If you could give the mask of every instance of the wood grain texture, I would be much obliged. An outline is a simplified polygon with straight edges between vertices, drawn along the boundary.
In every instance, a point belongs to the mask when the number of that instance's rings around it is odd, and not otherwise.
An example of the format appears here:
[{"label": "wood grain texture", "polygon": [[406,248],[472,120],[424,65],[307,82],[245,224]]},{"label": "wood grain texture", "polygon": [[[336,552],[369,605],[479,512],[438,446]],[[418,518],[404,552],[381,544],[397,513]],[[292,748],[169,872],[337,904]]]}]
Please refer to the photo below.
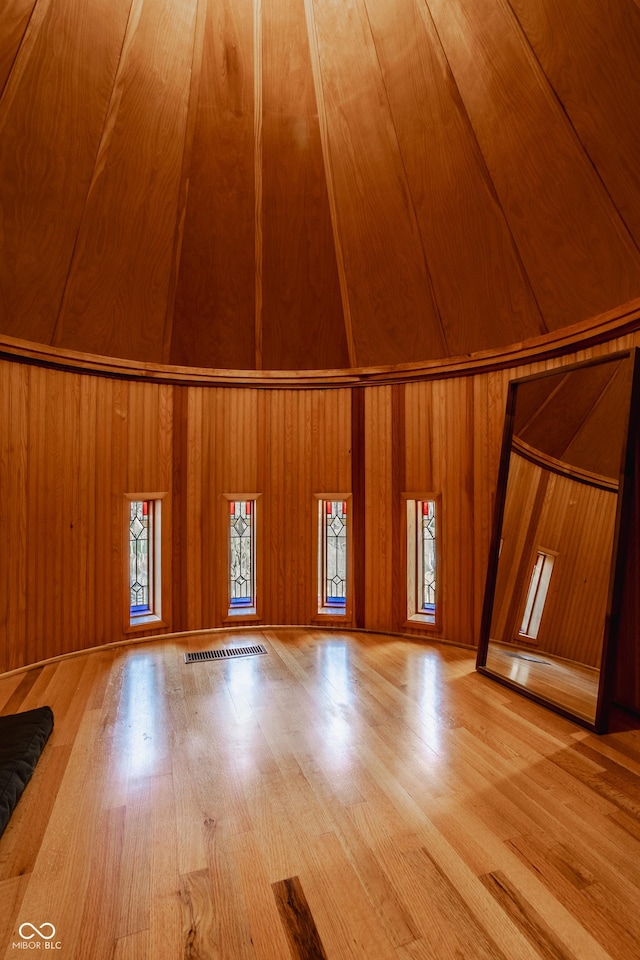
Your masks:
[{"label": "wood grain texture", "polygon": [[472,14],[457,0],[453,3],[429,0],[429,7],[454,76],[547,327],[552,330],[598,311],[607,299],[624,301],[640,287],[640,260],[638,250],[554,94],[506,0],[497,4],[485,2],[474,5]]},{"label": "wood grain texture", "polygon": [[156,3],[134,0],[87,200],[79,230],[54,342],[59,345],[137,359],[162,359],[166,311],[173,255],[173,232],[176,221],[187,119],[190,74],[193,58],[196,0],[187,3],[171,0]]},{"label": "wood grain texture", "polygon": [[42,0],[37,5],[0,101],[0,175],[3,209],[2,254],[0,261],[0,314],[5,333],[51,343],[88,189],[94,173],[99,144],[113,87],[131,0],[52,3]]},{"label": "wood grain texture", "polygon": [[631,0],[609,8],[603,1],[555,4],[547,0],[533,3],[514,0],[511,4],[547,76],[636,244],[640,244],[640,183],[636,160],[640,147],[638,119],[640,112],[640,86],[637,75],[637,51],[640,40],[640,8]]},{"label": "wood grain texture", "polygon": [[392,5],[381,0],[365,0],[377,52],[420,231],[449,352],[455,355],[542,333],[546,329],[458,91],[427,6],[414,0],[400,0]]},{"label": "wood grain texture", "polygon": [[[428,490],[442,497],[441,623],[426,635],[472,646],[478,637],[508,380],[559,366],[558,360],[476,375],[374,387],[291,389],[205,387],[98,377],[1,360],[0,375],[0,668],[8,670],[77,649],[124,639],[123,494],[163,492],[164,631],[221,627],[227,612],[227,525],[224,496],[260,494],[259,535],[261,614],[264,623],[310,623],[317,612],[315,498],[331,492],[351,493],[354,611],[358,626],[406,632],[397,594],[404,575],[401,542],[406,519],[397,502],[402,493]],[[573,556],[596,555],[572,527],[571,495],[565,495],[566,512],[551,525]],[[566,362],[593,357],[592,349],[565,358]],[[588,597],[581,606],[587,619],[596,611]],[[609,343],[611,352],[632,345],[628,339]],[[583,510],[601,512],[597,502],[585,501]],[[425,637],[421,626],[410,633]]]},{"label": "wood grain texture", "polygon": [[262,154],[263,180],[262,234],[263,244],[262,364],[267,370],[279,367],[304,369],[317,364],[328,369],[349,364],[321,141],[303,0],[288,0],[284,3],[262,0],[263,29],[262,91],[263,125]]},{"label": "wood grain texture", "polygon": [[364,562],[365,566],[366,628],[374,630],[393,630],[393,529],[392,518],[393,496],[393,464],[391,387],[381,387],[365,392],[365,523],[366,527]]},{"label": "wood grain texture", "polygon": [[513,481],[509,485],[505,510],[503,545],[496,595],[495,620],[492,624],[492,637],[503,642],[516,642],[522,618],[527,590],[537,550],[547,550],[557,553],[539,633],[534,646],[538,653],[544,652],[594,667],[600,666],[607,603],[617,500],[616,493],[596,488],[559,475],[553,475],[512,453]]},{"label": "wood grain texture", "polygon": [[[186,666],[182,652],[211,646],[210,635],[162,640],[142,647],[81,656],[40,671],[41,692],[0,675],[0,702],[22,685],[21,710],[45,694],[57,718],[52,737],[3,838],[0,856],[0,925],[8,958],[24,918],[50,916],[66,952],[77,958],[138,957],[217,956],[226,960],[283,960],[283,956],[420,960],[437,955],[485,960],[629,960],[640,936],[637,917],[640,750],[637,729],[598,737],[477,675],[472,652],[378,635],[272,629],[249,634],[269,648],[267,657]],[[287,935],[303,907],[318,937]],[[237,633],[217,636],[223,644],[236,644]]]},{"label": "wood grain texture", "polygon": [[14,63],[18,51],[36,4],[37,0],[8,0],[3,9],[2,19],[0,23],[0,97],[4,88]]},{"label": "wood grain texture", "polygon": [[338,218],[349,293],[349,299],[357,365],[373,363],[372,342],[393,362],[403,362],[411,356],[433,357],[446,350],[404,167],[398,154],[396,135],[384,88],[363,0],[350,0],[337,11],[332,5],[316,1],[314,8]]},{"label": "wood grain texture", "polygon": [[293,877],[277,882],[272,885],[274,895],[289,944],[292,960],[326,960],[326,954],[324,950],[301,884],[298,877]]},{"label": "wood grain texture", "polygon": [[197,98],[197,114],[189,176],[189,190],[180,260],[171,350],[171,363],[190,363],[195,343],[202,362],[209,367],[255,368],[255,202],[254,139],[254,0],[208,0],[199,89],[191,95]]},{"label": "wood grain texture", "polygon": [[230,371],[307,371],[428,362],[521,344],[618,309],[640,295],[640,196],[637,168],[640,102],[635,53],[640,35],[638,0],[623,0],[612,13],[603,0],[502,0],[471,5],[430,0],[351,0],[337,7],[331,0],[115,0],[5,0],[0,25],[0,334],[87,353],[87,363],[113,365],[117,358]]}]

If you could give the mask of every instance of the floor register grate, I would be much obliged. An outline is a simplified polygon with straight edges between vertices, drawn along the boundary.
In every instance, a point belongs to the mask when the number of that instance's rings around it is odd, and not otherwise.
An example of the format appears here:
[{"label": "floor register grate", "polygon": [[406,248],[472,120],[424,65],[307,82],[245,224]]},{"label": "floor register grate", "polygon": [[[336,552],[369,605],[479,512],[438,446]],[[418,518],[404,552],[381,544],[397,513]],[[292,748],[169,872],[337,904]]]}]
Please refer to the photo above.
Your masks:
[{"label": "floor register grate", "polygon": [[231,648],[223,648],[203,651],[189,652],[184,654],[185,663],[190,663],[210,661],[233,658],[267,654],[267,650],[262,644],[257,645]]},{"label": "floor register grate", "polygon": [[546,665],[553,665],[548,661],[532,655],[516,652],[506,654],[512,658],[524,660],[529,662],[541,664]]}]

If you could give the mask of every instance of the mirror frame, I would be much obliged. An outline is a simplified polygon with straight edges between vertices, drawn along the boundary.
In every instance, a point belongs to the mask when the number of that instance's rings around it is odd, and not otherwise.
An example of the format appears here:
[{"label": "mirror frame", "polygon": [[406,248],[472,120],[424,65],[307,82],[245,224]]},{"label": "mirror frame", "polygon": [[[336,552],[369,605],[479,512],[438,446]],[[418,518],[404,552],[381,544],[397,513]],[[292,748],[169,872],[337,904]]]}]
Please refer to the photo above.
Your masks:
[{"label": "mirror frame", "polygon": [[[617,638],[624,584],[624,570],[634,485],[635,451],[638,440],[638,423],[640,411],[640,378],[638,349],[634,347],[628,350],[603,355],[584,362],[561,366],[509,382],[493,519],[476,666],[478,672],[596,733],[604,733],[608,730],[614,694]],[[595,718],[593,724],[563,706],[538,694],[487,668],[486,664],[497,578],[501,536],[506,498],[517,394],[520,385],[552,376],[629,357],[631,364],[631,378],[629,403],[622,445],[614,534],[608,583],[608,589]]]}]

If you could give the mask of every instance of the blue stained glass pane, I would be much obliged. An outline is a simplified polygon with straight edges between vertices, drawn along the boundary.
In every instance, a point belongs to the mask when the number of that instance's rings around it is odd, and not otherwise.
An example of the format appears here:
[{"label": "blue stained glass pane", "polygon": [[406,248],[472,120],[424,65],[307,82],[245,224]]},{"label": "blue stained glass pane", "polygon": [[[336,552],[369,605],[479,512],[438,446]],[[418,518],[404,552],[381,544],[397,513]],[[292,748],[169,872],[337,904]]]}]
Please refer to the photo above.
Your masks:
[{"label": "blue stained glass pane", "polygon": [[151,510],[149,501],[131,501],[130,506],[129,538],[130,544],[130,610],[131,616],[137,616],[151,611],[150,552],[150,545],[149,522]]},{"label": "blue stained glass pane", "polygon": [[254,592],[255,587],[254,580],[255,557],[254,552],[254,525],[255,501],[231,501],[230,506],[230,525],[229,529],[230,541],[229,573],[230,583],[230,604],[233,608],[245,606],[251,606],[255,603]]},{"label": "blue stained glass pane", "polygon": [[347,558],[346,527],[347,514],[345,501],[326,501],[324,514],[325,518],[324,533],[324,599],[325,605],[337,607],[346,607]]},{"label": "blue stained glass pane", "polygon": [[436,589],[436,530],[435,501],[418,501],[418,507],[421,513],[420,533],[421,537],[420,551],[421,559],[421,605],[422,611],[435,617]]}]

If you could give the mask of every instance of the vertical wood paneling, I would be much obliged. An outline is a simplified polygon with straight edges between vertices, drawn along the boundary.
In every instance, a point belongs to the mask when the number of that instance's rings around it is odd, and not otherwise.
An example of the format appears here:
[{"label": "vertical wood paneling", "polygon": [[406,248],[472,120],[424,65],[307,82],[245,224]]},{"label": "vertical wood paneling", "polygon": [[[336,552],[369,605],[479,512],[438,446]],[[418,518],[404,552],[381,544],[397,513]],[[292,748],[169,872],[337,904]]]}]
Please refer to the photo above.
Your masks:
[{"label": "vertical wood paneling", "polygon": [[557,552],[537,641],[533,644],[539,651],[592,666],[600,665],[608,591],[617,494],[551,473],[516,455],[511,455],[509,491],[505,509],[503,550],[501,554],[491,637],[509,643],[517,639],[531,573],[538,549]]},{"label": "vertical wood paneling", "polygon": [[502,206],[549,330],[598,314],[609,302],[624,303],[640,292],[640,256],[582,146],[571,127],[506,0],[480,0],[470,8],[458,0],[429,0],[429,8]]},{"label": "vertical wood paneling", "polygon": [[628,493],[632,495],[632,506],[624,520],[628,525],[622,535],[627,537],[627,544],[623,563],[624,567],[621,608],[615,658],[614,700],[637,713],[640,712],[640,644],[638,640],[640,634],[640,437],[636,426],[632,433],[633,453],[631,459],[633,466],[633,482]]},{"label": "vertical wood paneling", "polygon": [[198,103],[189,180],[189,189],[173,325],[171,363],[189,363],[197,342],[198,365],[246,369],[255,367],[255,246],[253,0],[199,0],[208,4],[199,90],[192,92]]},{"label": "vertical wood paneling", "polygon": [[77,240],[54,342],[59,345],[134,359],[162,360],[164,331],[173,254],[173,238],[179,196],[188,109],[190,74],[192,64],[197,0],[134,0],[97,160]]},{"label": "vertical wood paneling", "polygon": [[418,0],[366,0],[378,56],[423,244],[433,280],[434,290],[450,353],[459,354],[545,332],[545,327],[495,192],[426,5]]},{"label": "vertical wood paneling", "polygon": [[366,620],[366,572],[364,559],[366,555],[366,454],[365,431],[365,390],[354,388],[351,392],[351,408],[350,412],[351,430],[351,489],[353,494],[352,519],[353,555],[355,559],[353,574],[354,604],[354,625],[359,628],[363,628]]},{"label": "vertical wood paneling", "polygon": [[97,601],[103,592],[103,585],[97,576],[98,555],[96,549],[99,512],[97,508],[97,448],[101,441],[102,422],[98,417],[98,405],[101,383],[97,378],[81,377],[79,407],[81,419],[96,426],[94,430],[78,429],[79,462],[78,479],[77,543],[73,549],[81,595],[76,598],[78,613],[76,637],[80,638],[94,635],[97,619]]},{"label": "vertical wood paneling", "polygon": [[406,504],[401,495],[407,490],[406,481],[406,389],[404,384],[394,384],[391,389],[392,465],[392,505],[391,510],[393,562],[392,573],[393,619],[395,629],[402,630],[407,613],[407,606],[406,533],[404,529],[406,525]]},{"label": "vertical wood paneling", "polygon": [[143,492],[134,490],[129,487],[128,458],[130,428],[129,424],[132,414],[130,400],[129,383],[115,382],[113,390],[110,414],[112,421],[112,444],[109,453],[111,469],[111,481],[106,493],[108,498],[107,503],[103,508],[108,510],[111,520],[111,528],[109,541],[111,548],[111,635],[122,630],[125,612],[123,608],[123,565],[129,561],[123,550],[123,540],[122,529],[124,509],[123,496],[125,492]]},{"label": "vertical wood paneling", "polygon": [[357,365],[372,364],[381,353],[392,363],[443,355],[446,349],[403,164],[399,155],[397,140],[363,0],[347,0],[338,6],[317,1],[313,5],[321,70],[339,228],[346,272]]},{"label": "vertical wood paneling", "polygon": [[365,565],[366,628],[376,630],[392,630],[393,624],[392,571],[393,567],[392,491],[392,428],[391,387],[378,387],[365,390],[365,483],[366,511],[365,556],[359,560]]},{"label": "vertical wood paneling", "polygon": [[507,370],[488,374],[482,374],[473,378],[474,400],[473,422],[474,454],[473,474],[474,478],[474,639],[479,637],[496,496],[497,478],[502,443],[508,384],[513,372]]},{"label": "vertical wood paneling", "polygon": [[209,494],[210,480],[210,470],[205,473],[202,465],[206,460],[210,444],[205,442],[203,408],[204,391],[189,388],[187,406],[187,452],[186,459],[181,468],[187,473],[184,488],[184,502],[181,513],[186,513],[186,556],[184,560],[187,604],[185,628],[199,629],[204,625],[202,609],[203,600],[211,598],[212,591],[215,599],[215,582],[209,582],[203,589],[203,498]]},{"label": "vertical wood paneling", "polygon": [[29,394],[30,369],[16,365],[2,364],[2,391],[0,398],[0,534],[2,545],[0,552],[0,629],[4,642],[0,644],[0,670],[7,670],[12,663],[20,663],[25,651],[21,649],[26,632],[26,610],[28,559],[26,514],[27,506],[29,418],[26,400]]},{"label": "vertical wood paneling", "polygon": [[615,493],[574,482],[568,478],[557,476],[549,486],[538,533],[538,542],[558,551],[538,640],[542,649],[561,657],[595,666],[600,665],[606,608],[607,604],[617,497]]},{"label": "vertical wood paneling", "polygon": [[[508,380],[544,369],[551,361],[490,374],[392,386],[300,390],[188,387],[110,379],[0,361],[0,669],[123,638],[124,493],[168,491],[163,505],[168,573],[173,552],[173,589],[178,599],[173,619],[170,584],[165,597],[166,630],[219,627],[226,613],[227,533],[223,494],[261,493],[259,538],[264,563],[260,583],[263,623],[309,623],[315,612],[314,494],[352,492],[353,520],[362,511],[360,534],[353,530],[356,615],[370,629],[402,631],[402,610],[397,606],[404,566],[397,547],[405,520],[396,500],[403,489],[439,493],[442,499],[441,629],[434,635],[456,642],[475,644],[488,547],[489,527]],[[589,556],[600,565],[605,551],[600,503],[564,492],[547,520],[546,545],[576,558]],[[591,571],[585,568],[586,587],[570,598],[560,573],[557,578],[558,632],[572,645],[599,616]],[[573,519],[576,512],[590,516],[589,533],[583,534]],[[631,341],[611,342],[611,352]],[[411,629],[418,636],[434,632]]]},{"label": "vertical wood paneling", "polygon": [[513,638],[513,631],[518,629],[521,624],[515,624],[521,605],[522,592],[528,588],[528,578],[531,572],[530,560],[532,544],[525,550],[541,482],[541,468],[529,463],[519,456],[512,455],[509,464],[509,482],[505,504],[503,523],[504,534],[497,579],[491,627],[491,638],[509,643]]},{"label": "vertical wood paneling", "polygon": [[474,600],[471,562],[459,562],[474,538],[473,481],[473,385],[470,379],[439,381],[434,384],[433,402],[434,410],[434,492],[442,492],[441,539],[441,567],[440,600],[443,611],[443,634],[449,639],[464,643],[474,644],[473,621]]},{"label": "vertical wood paneling", "polygon": [[188,578],[191,572],[191,559],[189,545],[189,513],[191,502],[188,493],[187,479],[189,474],[190,449],[188,441],[188,414],[189,388],[175,387],[173,391],[173,454],[171,474],[172,504],[172,529],[171,552],[173,629],[179,631],[184,629],[187,622],[188,597],[187,586]]},{"label": "vertical wood paneling", "polygon": [[[114,533],[114,517],[120,505],[113,481],[112,473],[117,460],[116,456],[118,431],[118,423],[122,424],[122,417],[114,411],[114,391],[117,385],[116,380],[97,381],[96,427],[95,438],[95,489],[94,500],[95,522],[95,579],[93,587],[95,598],[95,612],[94,627],[96,642],[104,643],[116,635],[121,619],[121,602],[118,576],[113,580],[114,563],[110,547]],[[89,623],[87,633],[91,632]]]},{"label": "vertical wood paneling", "polygon": [[4,333],[51,343],[82,212],[92,174],[119,58],[131,0],[69,0],[63,3],[40,0],[0,101],[0,178],[3,206],[2,256],[0,260],[0,311]]}]

